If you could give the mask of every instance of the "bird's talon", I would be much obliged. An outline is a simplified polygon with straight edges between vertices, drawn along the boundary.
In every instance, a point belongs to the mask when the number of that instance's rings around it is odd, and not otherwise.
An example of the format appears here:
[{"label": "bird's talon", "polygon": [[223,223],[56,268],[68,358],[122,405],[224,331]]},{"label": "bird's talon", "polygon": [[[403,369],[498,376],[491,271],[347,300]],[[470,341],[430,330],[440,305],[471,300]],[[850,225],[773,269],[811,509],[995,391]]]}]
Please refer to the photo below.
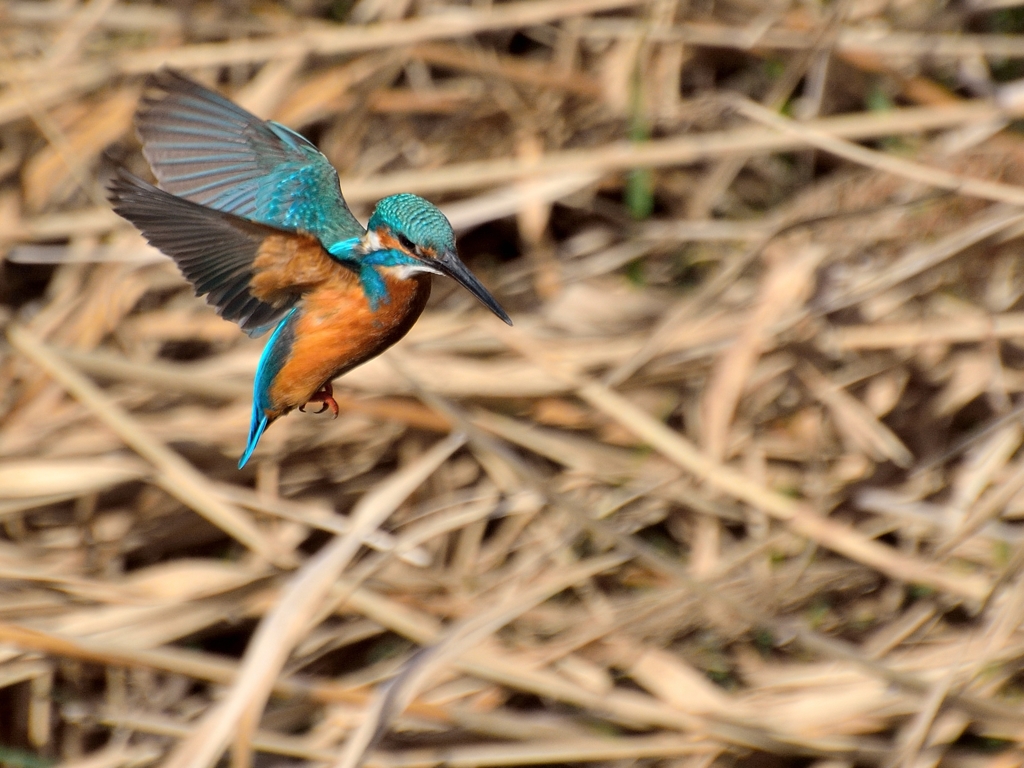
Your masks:
[{"label": "bird's talon", "polygon": [[320,411],[321,413],[329,407],[335,420],[339,414],[339,405],[332,395],[327,395],[324,400],[324,408]]},{"label": "bird's talon", "polygon": [[340,410],[339,406],[333,395],[333,388],[330,382],[328,382],[315,392],[304,405],[299,407],[299,410],[305,412],[305,405],[314,402],[321,403],[322,407],[315,413],[321,414],[330,409],[334,418],[338,417]]}]

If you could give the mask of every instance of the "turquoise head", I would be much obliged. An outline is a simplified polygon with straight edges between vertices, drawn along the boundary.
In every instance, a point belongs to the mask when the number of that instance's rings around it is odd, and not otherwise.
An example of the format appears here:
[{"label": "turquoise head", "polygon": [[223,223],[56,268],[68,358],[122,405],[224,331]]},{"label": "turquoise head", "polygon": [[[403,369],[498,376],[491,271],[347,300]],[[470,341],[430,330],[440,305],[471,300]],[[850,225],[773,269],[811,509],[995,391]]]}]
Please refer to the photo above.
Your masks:
[{"label": "turquoise head", "polygon": [[367,252],[384,251],[401,254],[401,261],[394,265],[405,278],[419,271],[445,275],[459,282],[485,306],[510,326],[512,321],[495,299],[462,262],[457,253],[455,237],[451,224],[438,208],[426,200],[413,194],[403,193],[384,198],[376,206],[369,220],[366,245]]}]

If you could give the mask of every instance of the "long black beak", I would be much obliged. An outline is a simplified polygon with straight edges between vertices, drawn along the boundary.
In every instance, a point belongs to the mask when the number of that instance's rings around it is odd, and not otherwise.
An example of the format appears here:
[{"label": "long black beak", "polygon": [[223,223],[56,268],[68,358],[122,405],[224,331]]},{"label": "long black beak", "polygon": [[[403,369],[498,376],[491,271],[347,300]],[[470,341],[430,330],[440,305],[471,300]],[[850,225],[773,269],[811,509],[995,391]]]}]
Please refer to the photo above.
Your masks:
[{"label": "long black beak", "polygon": [[513,324],[511,319],[491,294],[469,270],[455,253],[444,253],[437,258],[435,262],[438,268],[445,274],[457,281],[463,286],[498,317],[510,326]]}]

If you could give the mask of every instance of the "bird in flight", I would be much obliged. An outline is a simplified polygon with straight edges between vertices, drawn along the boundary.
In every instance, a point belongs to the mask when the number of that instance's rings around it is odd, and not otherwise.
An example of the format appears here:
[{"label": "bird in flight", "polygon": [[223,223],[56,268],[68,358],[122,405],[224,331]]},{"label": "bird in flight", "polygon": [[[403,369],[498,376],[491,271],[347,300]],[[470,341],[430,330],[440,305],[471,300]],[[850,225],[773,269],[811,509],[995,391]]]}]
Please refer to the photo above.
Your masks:
[{"label": "bird in flight", "polygon": [[261,120],[220,95],[169,69],[150,76],[136,119],[137,132],[159,188],[120,169],[108,188],[114,210],[137,227],[152,245],[173,259],[199,295],[253,338],[271,332],[255,372],[252,416],[247,445],[238,464],[243,468],[269,424],[294,409],[314,402],[338,415],[331,380],[374,357],[402,338],[421,315],[430,293],[432,274],[446,275],[461,284],[509,326],[511,318],[459,258],[452,226],[438,208],[414,194],[397,194],[378,201],[365,229],[352,214],[342,195],[336,170],[311,142],[282,124]]}]

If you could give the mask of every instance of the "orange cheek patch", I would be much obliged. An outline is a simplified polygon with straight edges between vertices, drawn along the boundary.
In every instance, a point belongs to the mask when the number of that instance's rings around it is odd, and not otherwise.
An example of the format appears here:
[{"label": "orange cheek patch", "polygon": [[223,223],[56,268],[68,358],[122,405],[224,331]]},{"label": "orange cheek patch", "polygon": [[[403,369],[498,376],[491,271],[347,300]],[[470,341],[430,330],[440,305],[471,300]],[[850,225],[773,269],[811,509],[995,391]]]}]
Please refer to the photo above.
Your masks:
[{"label": "orange cheek patch", "polygon": [[378,234],[378,237],[382,247],[386,249],[395,250],[406,252],[406,249],[402,247],[401,243],[393,236],[389,230],[381,229]]},{"label": "orange cheek patch", "polygon": [[378,238],[382,248],[399,251],[424,260],[428,261],[437,260],[437,255],[436,250],[427,246],[421,246],[418,253],[412,253],[399,242],[392,234],[389,230],[383,229],[378,232]]}]

